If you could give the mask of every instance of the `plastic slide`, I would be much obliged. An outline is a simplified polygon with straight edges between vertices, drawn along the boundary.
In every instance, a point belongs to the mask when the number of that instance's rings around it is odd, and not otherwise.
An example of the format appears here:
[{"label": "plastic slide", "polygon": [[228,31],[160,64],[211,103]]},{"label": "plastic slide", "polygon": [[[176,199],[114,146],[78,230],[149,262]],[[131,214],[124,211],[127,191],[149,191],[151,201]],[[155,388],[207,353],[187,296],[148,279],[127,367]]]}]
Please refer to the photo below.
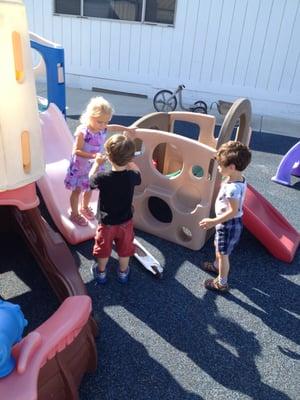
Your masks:
[{"label": "plastic slide", "polygon": [[292,262],[294,256],[300,242],[300,233],[294,229],[290,223],[259,193],[250,185],[248,184],[244,205],[244,211],[243,222],[246,227],[267,249],[272,255],[282,261],[288,262]]},{"label": "plastic slide", "polygon": [[273,181],[287,186],[291,186],[291,175],[300,176],[300,141],[294,145],[286,154],[282,159],[279,165],[275,176],[271,178]]},{"label": "plastic slide", "polygon": [[[97,225],[97,221],[88,221],[88,226],[84,227],[79,227],[70,221],[68,213],[70,192],[65,189],[64,182],[65,175],[68,167],[73,144],[73,138],[63,115],[55,105],[51,103],[46,111],[40,114],[41,127],[42,133],[46,167],[45,174],[37,183],[47,208],[55,224],[66,240],[71,244],[77,244],[94,237]],[[145,268],[155,275],[160,276],[163,270],[158,261],[135,239],[134,245],[138,248],[135,256]],[[91,206],[95,212],[97,207],[98,191],[94,190],[92,197]]]},{"label": "plastic slide", "polygon": [[[40,117],[46,168],[44,175],[37,183],[44,200],[47,208],[55,224],[68,243],[77,244],[93,237],[96,231],[97,221],[89,221],[88,226],[84,227],[79,227],[70,221],[68,214],[70,191],[65,189],[64,180],[69,163],[73,144],[73,138],[63,115],[55,105],[51,103],[46,111],[40,113]],[[98,194],[95,190],[92,197],[91,206],[95,212]]]}]

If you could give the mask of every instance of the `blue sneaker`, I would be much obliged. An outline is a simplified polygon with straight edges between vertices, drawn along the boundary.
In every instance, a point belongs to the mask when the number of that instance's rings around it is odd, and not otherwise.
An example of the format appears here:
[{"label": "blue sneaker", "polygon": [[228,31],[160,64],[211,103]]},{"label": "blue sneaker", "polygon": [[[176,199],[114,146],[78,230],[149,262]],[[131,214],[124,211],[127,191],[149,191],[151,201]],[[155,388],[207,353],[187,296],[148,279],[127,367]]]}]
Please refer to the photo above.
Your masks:
[{"label": "blue sneaker", "polygon": [[128,282],[130,273],[130,267],[128,266],[126,270],[123,272],[119,271],[121,270],[119,268],[117,272],[118,277],[118,281],[123,284],[126,284]]},{"label": "blue sneaker", "polygon": [[97,263],[93,263],[90,270],[93,277],[96,281],[97,283],[101,284],[105,284],[107,281],[107,271],[105,270],[104,272],[100,272],[98,268],[98,264]]}]

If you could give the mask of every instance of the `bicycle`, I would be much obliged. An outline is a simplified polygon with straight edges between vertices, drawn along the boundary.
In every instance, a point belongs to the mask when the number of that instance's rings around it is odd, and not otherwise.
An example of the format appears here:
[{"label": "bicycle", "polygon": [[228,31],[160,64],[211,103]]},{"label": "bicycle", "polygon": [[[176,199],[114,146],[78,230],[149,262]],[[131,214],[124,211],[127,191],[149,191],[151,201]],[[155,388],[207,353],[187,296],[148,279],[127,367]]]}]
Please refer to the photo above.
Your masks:
[{"label": "bicycle", "polygon": [[171,90],[163,89],[156,93],[153,99],[153,105],[156,111],[161,112],[165,112],[174,111],[177,106],[177,94],[178,96],[178,100],[180,107],[182,110],[195,112],[207,114],[208,109],[207,104],[203,101],[197,101],[191,106],[187,108],[182,103],[182,91],[186,86],[182,84],[177,87],[177,89],[173,92],[169,91]]}]

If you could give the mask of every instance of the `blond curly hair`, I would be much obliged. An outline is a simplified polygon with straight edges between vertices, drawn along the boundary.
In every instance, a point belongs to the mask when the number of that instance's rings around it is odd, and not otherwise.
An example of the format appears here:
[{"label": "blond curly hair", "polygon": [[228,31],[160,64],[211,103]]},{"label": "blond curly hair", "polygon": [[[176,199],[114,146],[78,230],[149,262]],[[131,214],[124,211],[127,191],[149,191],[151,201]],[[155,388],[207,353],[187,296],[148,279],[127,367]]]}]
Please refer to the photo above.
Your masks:
[{"label": "blond curly hair", "polygon": [[82,114],[80,118],[80,123],[86,126],[89,125],[91,116],[92,117],[98,117],[104,114],[109,116],[111,117],[113,113],[113,109],[110,103],[105,99],[101,96],[96,97],[92,98],[91,99],[87,106],[85,110]]}]

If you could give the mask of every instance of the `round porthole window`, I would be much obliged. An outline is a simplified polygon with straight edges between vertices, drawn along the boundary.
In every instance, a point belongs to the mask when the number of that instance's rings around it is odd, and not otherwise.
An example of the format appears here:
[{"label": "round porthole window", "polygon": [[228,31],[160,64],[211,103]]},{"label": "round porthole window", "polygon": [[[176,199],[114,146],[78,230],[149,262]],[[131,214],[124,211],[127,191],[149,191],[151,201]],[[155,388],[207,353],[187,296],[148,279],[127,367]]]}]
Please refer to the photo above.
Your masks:
[{"label": "round porthole window", "polygon": [[166,143],[161,143],[156,146],[153,152],[152,159],[156,169],[162,174],[170,179],[173,179],[180,175],[183,167],[183,161],[181,153],[178,149],[174,144]]},{"label": "round porthole window", "polygon": [[173,219],[173,215],[171,209],[167,203],[163,200],[158,197],[154,196],[150,196],[148,200],[148,207],[151,214],[154,218],[160,222],[165,223],[171,223]]}]

